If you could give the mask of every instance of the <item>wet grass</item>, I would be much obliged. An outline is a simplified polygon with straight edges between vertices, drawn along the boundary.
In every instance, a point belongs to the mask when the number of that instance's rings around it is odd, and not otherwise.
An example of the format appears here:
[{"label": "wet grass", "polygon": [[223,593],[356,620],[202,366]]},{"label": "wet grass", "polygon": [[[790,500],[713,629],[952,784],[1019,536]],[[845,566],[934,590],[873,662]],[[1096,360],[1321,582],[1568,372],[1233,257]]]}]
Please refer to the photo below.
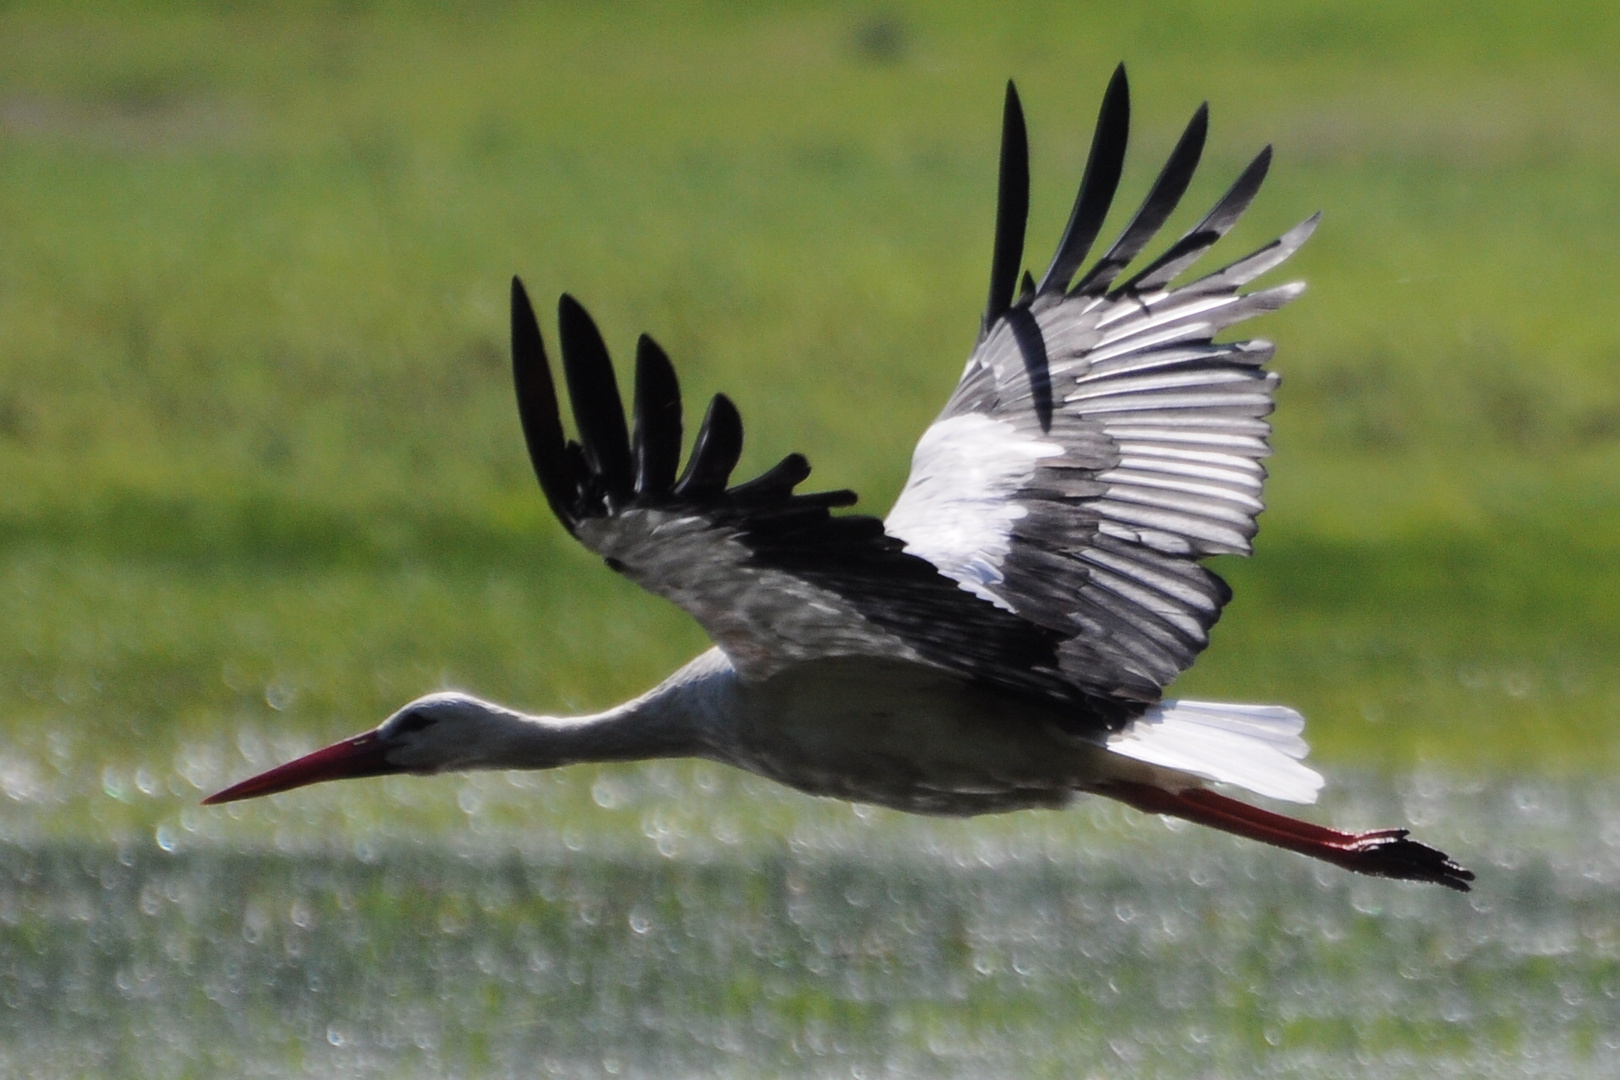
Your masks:
[{"label": "wet grass", "polygon": [[[1620,83],[1604,50],[1615,17],[1598,5],[1415,12],[1405,5],[1174,5],[1143,12],[1032,6],[1002,17],[908,5],[565,8],[488,4],[452,15],[404,4],[223,8],[177,2],[144,8],[15,4],[0,12],[0,582],[0,782],[44,821],[66,830],[169,821],[201,785],[241,771],[255,738],[305,744],[371,724],[404,699],[448,683],[545,710],[594,707],[641,689],[703,645],[686,619],[599,569],[549,522],[526,469],[505,371],[503,291],[515,270],[542,296],[568,288],[589,304],[620,352],[645,328],[676,357],[691,402],[724,387],[743,408],[753,467],[802,448],[825,486],[853,486],[882,510],[972,341],[988,258],[1000,84],[1015,75],[1030,111],[1035,172],[1031,257],[1043,257],[1067,210],[1102,82],[1120,57],[1132,64],[1139,138],[1126,189],[1139,192],[1198,99],[1212,100],[1214,143],[1179,223],[1191,221],[1261,142],[1279,148],[1272,184],[1227,248],[1236,255],[1319,208],[1326,224],[1292,268],[1312,291],[1266,324],[1284,377],[1269,506],[1255,559],[1222,564],[1238,593],[1210,653],[1177,692],[1286,701],[1308,712],[1314,744],[1329,767],[1609,770],[1619,757],[1615,611],[1620,584],[1620,326],[1609,314],[1620,253]],[[140,791],[142,769],[157,795],[85,799],[84,790]],[[583,812],[595,773],[564,781]]]}]

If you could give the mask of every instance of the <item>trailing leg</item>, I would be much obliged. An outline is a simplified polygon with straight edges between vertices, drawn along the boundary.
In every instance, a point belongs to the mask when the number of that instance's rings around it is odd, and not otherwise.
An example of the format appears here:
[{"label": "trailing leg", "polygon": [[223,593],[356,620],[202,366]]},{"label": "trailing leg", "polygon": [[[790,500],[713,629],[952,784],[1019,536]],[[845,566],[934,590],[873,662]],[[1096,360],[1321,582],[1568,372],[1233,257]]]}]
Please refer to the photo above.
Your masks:
[{"label": "trailing leg", "polygon": [[1177,793],[1146,784],[1118,781],[1096,787],[1096,792],[1116,799],[1144,812],[1169,815],[1327,861],[1346,869],[1374,876],[1435,883],[1458,891],[1468,891],[1475,875],[1438,850],[1410,839],[1406,829],[1387,829],[1356,833],[1343,832],[1294,819],[1197,787]]}]

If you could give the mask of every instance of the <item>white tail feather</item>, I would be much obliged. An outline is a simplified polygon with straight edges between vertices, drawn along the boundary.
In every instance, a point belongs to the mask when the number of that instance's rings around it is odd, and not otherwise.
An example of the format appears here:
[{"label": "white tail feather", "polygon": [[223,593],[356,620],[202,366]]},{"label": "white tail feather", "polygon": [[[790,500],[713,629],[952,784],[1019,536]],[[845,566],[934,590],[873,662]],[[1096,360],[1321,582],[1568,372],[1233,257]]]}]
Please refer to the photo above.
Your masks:
[{"label": "white tail feather", "polygon": [[1309,748],[1300,735],[1305,722],[1299,713],[1287,707],[1184,701],[1168,701],[1152,707],[1126,730],[1108,740],[1110,751],[1153,765],[1173,769],[1216,782],[1232,784],[1266,797],[1301,803],[1314,803],[1324,782],[1321,775],[1301,763]]}]

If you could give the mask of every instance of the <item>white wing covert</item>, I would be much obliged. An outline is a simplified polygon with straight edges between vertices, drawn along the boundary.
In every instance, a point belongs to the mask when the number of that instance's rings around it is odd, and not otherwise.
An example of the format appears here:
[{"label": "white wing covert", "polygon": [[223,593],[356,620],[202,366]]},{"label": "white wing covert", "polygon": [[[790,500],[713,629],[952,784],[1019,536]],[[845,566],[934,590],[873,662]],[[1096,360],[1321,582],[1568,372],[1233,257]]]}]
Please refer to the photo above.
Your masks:
[{"label": "white wing covert", "polygon": [[1014,300],[1028,200],[1026,145],[1017,93],[1008,85],[995,256],[981,338],[948,405],[915,447],[911,477],[885,523],[888,531],[970,593],[1058,634],[1060,671],[1087,694],[1148,704],[1205,646],[1230,590],[1196,560],[1220,553],[1248,554],[1257,525],[1276,375],[1262,369],[1274,350],[1267,341],[1215,343],[1214,335],[1236,322],[1281,307],[1304,289],[1297,283],[1244,294],[1238,290],[1291,255],[1315,229],[1315,216],[1247,258],[1176,289],[1169,283],[1230,229],[1255,195],[1269,166],[1270,148],[1263,150],[1204,219],[1140,272],[1118,285],[1116,279],[1168,218],[1191,180],[1207,131],[1207,110],[1201,105],[1138,212],[1106,255],[1071,284],[1102,224],[1120,177],[1129,119],[1128,91],[1122,66],[1107,89],[1080,193],[1051,265],[1038,286],[1027,273]]}]

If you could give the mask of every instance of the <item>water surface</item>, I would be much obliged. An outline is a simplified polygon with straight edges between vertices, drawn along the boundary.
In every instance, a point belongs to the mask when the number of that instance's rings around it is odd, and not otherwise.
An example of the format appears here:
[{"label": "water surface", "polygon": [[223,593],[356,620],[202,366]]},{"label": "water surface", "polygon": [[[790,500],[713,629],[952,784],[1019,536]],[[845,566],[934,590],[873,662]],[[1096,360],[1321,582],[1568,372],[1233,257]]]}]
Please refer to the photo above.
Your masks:
[{"label": "water surface", "polygon": [[[1361,825],[1407,818],[1480,874],[1473,894],[1359,878],[1305,859],[1104,805],[982,822],[932,822],[811,803],[802,823],[761,839],[646,831],[639,839],[548,836],[543,827],[445,830],[414,841],[406,830],[323,835],[298,828],[247,841],[173,830],[104,842],[52,839],[16,827],[0,845],[0,1066],[5,1076],[1158,1077],[1560,1077],[1611,1076],[1620,1048],[1620,797],[1601,781],[1456,784],[1430,777],[1355,781],[1323,817]],[[689,803],[696,795],[629,791],[656,819],[662,797]]]}]

